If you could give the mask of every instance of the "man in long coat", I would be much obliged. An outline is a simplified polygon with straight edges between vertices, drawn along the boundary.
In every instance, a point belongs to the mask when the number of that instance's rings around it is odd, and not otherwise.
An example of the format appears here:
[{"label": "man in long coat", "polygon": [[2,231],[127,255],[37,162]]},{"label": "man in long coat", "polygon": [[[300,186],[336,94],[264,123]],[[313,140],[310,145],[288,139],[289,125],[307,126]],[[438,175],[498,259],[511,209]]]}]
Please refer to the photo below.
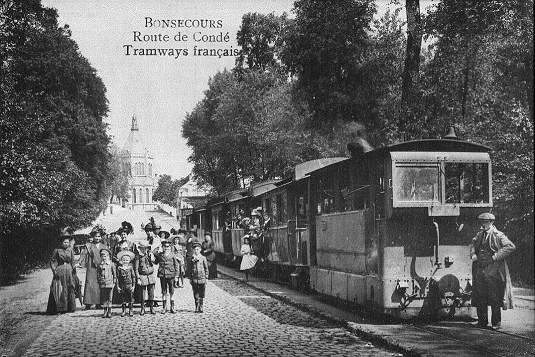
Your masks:
[{"label": "man in long coat", "polygon": [[488,323],[488,306],[491,306],[492,313],[491,322],[494,329],[501,329],[501,308],[512,308],[512,297],[510,293],[510,279],[507,264],[505,260],[516,248],[514,244],[507,238],[505,234],[496,229],[493,224],[495,217],[492,213],[482,213],[477,217],[481,224],[481,230],[473,239],[470,248],[470,255],[473,262],[472,270],[473,278],[472,306],[477,307],[478,323],[478,327],[487,327]]}]

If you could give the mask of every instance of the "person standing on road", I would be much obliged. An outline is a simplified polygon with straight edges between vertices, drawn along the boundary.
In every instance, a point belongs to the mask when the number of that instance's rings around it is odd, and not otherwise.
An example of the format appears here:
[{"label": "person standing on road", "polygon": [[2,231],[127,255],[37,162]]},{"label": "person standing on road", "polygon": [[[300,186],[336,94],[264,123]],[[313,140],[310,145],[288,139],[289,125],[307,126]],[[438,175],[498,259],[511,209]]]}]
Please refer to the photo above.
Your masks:
[{"label": "person standing on road", "polygon": [[133,313],[132,309],[134,300],[134,289],[136,281],[136,276],[131,263],[135,254],[128,250],[120,251],[117,257],[120,264],[117,270],[117,286],[121,304],[122,306],[122,312],[121,317],[124,317],[126,313],[126,306],[128,303],[129,312],[129,316],[132,317]]},{"label": "person standing on road", "polygon": [[197,239],[197,235],[195,230],[191,229],[186,239],[186,245],[185,243],[186,253],[186,276],[189,277],[191,273],[189,269],[191,265],[190,263],[193,255],[194,248],[194,244],[199,243],[200,246],[200,242]]},{"label": "person standing on road", "polygon": [[200,242],[196,241],[192,244],[193,246],[193,254],[190,261],[190,269],[189,267],[190,275],[190,282],[192,286],[193,293],[195,302],[195,313],[203,313],[203,301],[205,297],[205,290],[206,282],[208,275],[208,264],[206,259],[201,253],[201,246]]},{"label": "person standing on road", "polygon": [[171,242],[163,240],[162,243],[163,252],[156,252],[155,255],[156,259],[155,260],[156,264],[159,264],[158,275],[160,279],[163,298],[163,303],[162,314],[166,314],[167,298],[169,296],[170,306],[170,312],[175,314],[173,297],[174,293],[174,287],[177,283],[179,274],[181,269],[179,260],[171,250]]},{"label": "person standing on road", "polygon": [[184,284],[185,268],[185,247],[183,246],[183,242],[184,238],[183,233],[180,233],[171,237],[173,242],[172,251],[175,255],[179,261],[181,265],[181,267],[179,275],[179,279],[175,287],[179,288],[183,288]]},{"label": "person standing on road", "polygon": [[61,247],[54,249],[50,262],[50,266],[53,274],[53,279],[51,285],[47,308],[47,314],[55,314],[61,312],[74,312],[76,307],[75,298],[75,293],[76,285],[74,277],[76,273],[74,266],[74,253],[70,246],[70,236],[61,236]]},{"label": "person standing on road", "polygon": [[505,234],[496,229],[493,223],[495,219],[494,215],[490,213],[482,213],[477,217],[481,224],[481,230],[473,239],[470,248],[470,256],[473,262],[472,270],[473,278],[472,306],[476,306],[477,310],[478,320],[477,326],[486,328],[488,324],[488,307],[490,304],[492,313],[491,320],[492,327],[495,329],[501,329],[501,307],[505,308],[513,308],[509,273],[507,264],[505,260],[516,248],[514,244],[507,238]]},{"label": "person standing on road", "polygon": [[94,227],[90,234],[93,240],[93,243],[87,243],[83,248],[81,255],[79,264],[86,269],[86,277],[85,281],[83,302],[86,310],[90,309],[91,305],[95,305],[98,310],[100,307],[100,290],[97,278],[97,270],[101,262],[100,255],[100,250],[106,247],[101,242],[101,235],[102,233],[98,227]]},{"label": "person standing on road", "polygon": [[216,255],[214,251],[214,244],[211,237],[210,233],[205,233],[204,241],[201,246],[201,254],[206,257],[208,265],[209,274],[208,275],[208,279],[213,279],[217,278],[217,272]]},{"label": "person standing on road", "polygon": [[245,272],[245,280],[248,281],[249,272],[256,264],[258,257],[254,255],[251,249],[250,243],[250,239],[248,237],[244,237],[244,241],[241,247],[241,251],[242,259],[240,266],[240,270]]},{"label": "person standing on road", "polygon": [[154,256],[150,250],[150,246],[144,242],[140,242],[138,245],[137,254],[134,264],[137,284],[141,287],[141,308],[140,315],[145,315],[145,300],[148,303],[151,314],[155,314],[154,305],[154,293],[156,280],[154,274],[154,266],[153,268]]},{"label": "person standing on road", "polygon": [[104,248],[100,250],[101,263],[98,268],[97,275],[100,288],[100,302],[103,307],[103,318],[111,318],[112,298],[113,293],[113,289],[115,285],[117,280],[116,275],[116,269],[115,265],[111,260],[111,253],[108,248]]}]

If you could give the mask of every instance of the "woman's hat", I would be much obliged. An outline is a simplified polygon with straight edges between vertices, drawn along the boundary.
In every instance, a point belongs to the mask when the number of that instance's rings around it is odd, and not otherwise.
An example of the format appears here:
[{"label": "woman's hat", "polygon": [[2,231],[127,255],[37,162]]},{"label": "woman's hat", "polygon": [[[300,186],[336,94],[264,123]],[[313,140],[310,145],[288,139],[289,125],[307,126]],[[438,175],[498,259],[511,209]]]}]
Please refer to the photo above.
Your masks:
[{"label": "woman's hat", "polygon": [[129,234],[133,233],[133,228],[132,224],[126,221],[123,221],[121,224],[121,228],[126,231],[127,234]]},{"label": "woman's hat", "polygon": [[491,213],[485,212],[487,213],[483,213],[477,216],[478,220],[489,221],[493,221],[495,220],[495,216]]},{"label": "woman's hat", "polygon": [[102,250],[101,248],[99,252],[101,255],[103,251],[106,251],[111,258],[111,251],[107,248],[102,248]]},{"label": "woman's hat", "polygon": [[[168,239],[170,237],[170,233],[167,231],[159,231],[158,234],[159,237],[163,239]],[[165,236],[163,237],[162,238],[162,233]]]},{"label": "woman's hat", "polygon": [[61,229],[60,236],[64,238],[69,237],[72,235],[72,228],[68,227],[64,227],[66,228]]},{"label": "woman's hat", "polygon": [[131,260],[134,259],[135,256],[133,252],[126,250],[122,250],[124,251],[120,251],[117,255],[117,259],[120,261],[122,257],[126,255],[130,257]]},{"label": "woman's hat", "polygon": [[257,216],[261,217],[262,216],[260,212],[262,211],[262,208],[260,207],[256,207],[258,208],[253,209],[251,213],[251,216]]},{"label": "woman's hat", "polygon": [[148,223],[144,226],[144,230],[148,232],[149,231],[153,231],[153,227],[152,223],[148,222],[150,223]]},{"label": "woman's hat", "polygon": [[106,229],[102,226],[101,225],[97,225],[93,227],[90,233],[91,236],[95,236],[98,232],[101,236],[104,235],[106,233]]}]

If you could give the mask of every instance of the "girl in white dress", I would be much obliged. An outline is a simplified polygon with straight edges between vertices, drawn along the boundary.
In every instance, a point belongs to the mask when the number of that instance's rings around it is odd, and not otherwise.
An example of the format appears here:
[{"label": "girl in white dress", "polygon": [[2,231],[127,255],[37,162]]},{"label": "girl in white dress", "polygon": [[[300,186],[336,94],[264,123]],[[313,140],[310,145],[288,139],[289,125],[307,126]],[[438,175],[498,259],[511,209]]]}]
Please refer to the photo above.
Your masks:
[{"label": "girl in white dress", "polygon": [[245,280],[248,281],[249,272],[256,264],[258,257],[251,252],[250,242],[249,238],[245,235],[243,244],[241,247],[242,262],[241,260],[240,270],[244,271],[245,275]]}]

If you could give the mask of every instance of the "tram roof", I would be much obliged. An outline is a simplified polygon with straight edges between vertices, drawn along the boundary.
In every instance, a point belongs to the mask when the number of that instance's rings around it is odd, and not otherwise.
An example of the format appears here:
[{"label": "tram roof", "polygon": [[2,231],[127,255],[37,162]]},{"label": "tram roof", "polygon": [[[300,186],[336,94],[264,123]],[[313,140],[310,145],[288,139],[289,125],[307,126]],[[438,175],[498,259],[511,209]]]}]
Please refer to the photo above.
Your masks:
[{"label": "tram roof", "polygon": [[429,151],[438,152],[442,151],[473,152],[488,152],[492,150],[490,147],[484,145],[457,139],[448,139],[443,138],[439,139],[428,139],[414,140],[393,144],[375,149],[366,154],[379,153],[397,151]]}]

